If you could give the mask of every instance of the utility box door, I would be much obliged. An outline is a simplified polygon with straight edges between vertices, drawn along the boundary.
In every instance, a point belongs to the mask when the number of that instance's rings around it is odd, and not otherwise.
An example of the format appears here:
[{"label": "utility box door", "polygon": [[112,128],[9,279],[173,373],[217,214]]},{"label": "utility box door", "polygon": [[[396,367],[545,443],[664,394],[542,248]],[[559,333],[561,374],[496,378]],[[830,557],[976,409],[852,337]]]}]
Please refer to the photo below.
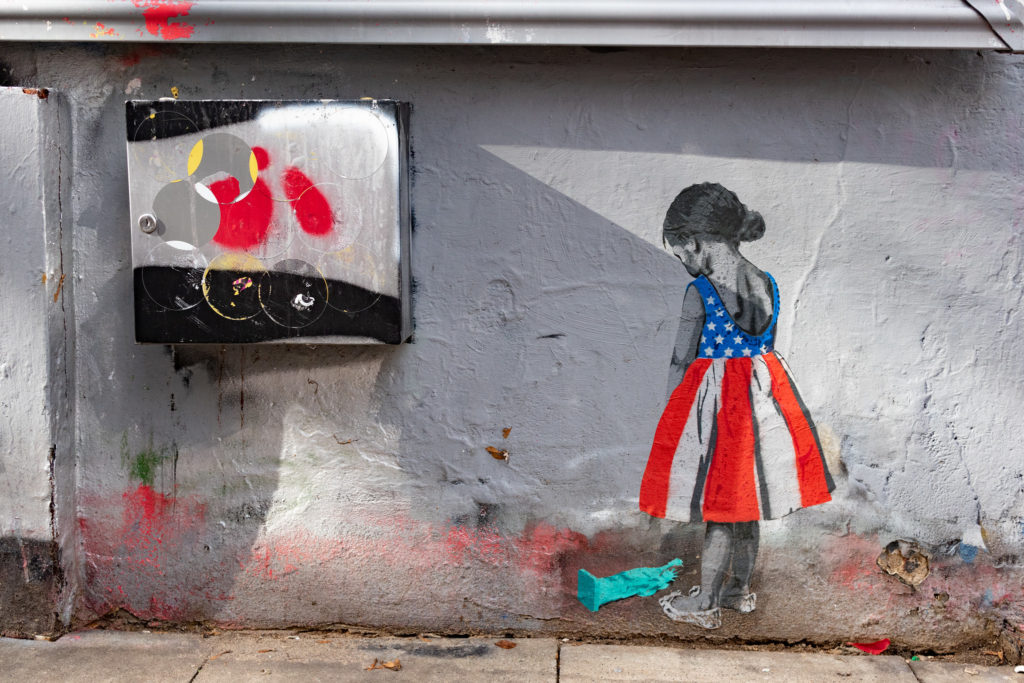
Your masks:
[{"label": "utility box door", "polygon": [[390,101],[199,101],[128,101],[126,108],[136,341],[148,343],[400,343],[411,335],[410,301],[407,104]]}]

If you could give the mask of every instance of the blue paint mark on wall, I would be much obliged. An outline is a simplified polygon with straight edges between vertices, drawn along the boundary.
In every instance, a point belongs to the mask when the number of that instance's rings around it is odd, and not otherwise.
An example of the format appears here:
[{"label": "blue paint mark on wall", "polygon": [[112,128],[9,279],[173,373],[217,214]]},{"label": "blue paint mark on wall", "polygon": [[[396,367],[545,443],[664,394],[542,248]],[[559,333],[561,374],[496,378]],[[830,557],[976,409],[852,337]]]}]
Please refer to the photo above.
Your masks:
[{"label": "blue paint mark on wall", "polygon": [[978,547],[962,542],[959,545],[959,554],[962,560],[967,563],[973,563],[978,553]]}]

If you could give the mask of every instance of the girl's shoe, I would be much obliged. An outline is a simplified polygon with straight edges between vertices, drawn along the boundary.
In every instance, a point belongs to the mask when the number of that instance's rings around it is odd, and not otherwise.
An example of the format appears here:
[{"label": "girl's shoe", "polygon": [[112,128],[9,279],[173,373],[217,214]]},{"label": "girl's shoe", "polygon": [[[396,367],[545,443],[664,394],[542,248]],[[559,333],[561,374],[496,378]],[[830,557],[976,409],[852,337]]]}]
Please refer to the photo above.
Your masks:
[{"label": "girl's shoe", "polygon": [[720,605],[722,608],[731,609],[740,613],[748,613],[753,612],[756,608],[756,593],[751,593],[743,594],[737,593],[732,595],[723,595],[720,600]]},{"label": "girl's shoe", "polygon": [[700,609],[700,597],[701,591],[700,586],[693,586],[689,592],[688,596],[683,597],[680,591],[674,591],[659,599],[659,603],[667,616],[674,621],[693,624],[706,629],[718,629],[721,625],[721,610],[717,607],[709,609]]},{"label": "girl's shoe", "polygon": [[734,581],[730,581],[728,585],[723,589],[720,598],[720,607],[733,610],[742,613],[748,613],[753,612],[756,608],[756,592],[744,593],[738,583]]}]

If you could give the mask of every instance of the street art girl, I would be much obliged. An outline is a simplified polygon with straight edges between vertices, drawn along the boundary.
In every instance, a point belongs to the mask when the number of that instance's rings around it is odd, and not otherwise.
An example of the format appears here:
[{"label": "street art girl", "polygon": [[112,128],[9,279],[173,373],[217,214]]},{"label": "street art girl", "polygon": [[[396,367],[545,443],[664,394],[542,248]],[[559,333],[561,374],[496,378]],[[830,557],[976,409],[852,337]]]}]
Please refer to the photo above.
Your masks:
[{"label": "street art girl", "polygon": [[745,258],[738,249],[742,242],[760,239],[766,228],[761,214],[747,209],[734,193],[719,184],[703,183],[685,188],[669,206],[663,226],[663,239],[693,278],[684,297],[681,322],[670,367],[670,397],[658,425],[640,490],[639,508],[656,518],[707,523],[701,559],[701,582],[685,595],[676,590],[659,601],[669,618],[711,629],[720,627],[722,607],[747,614],[757,607],[751,581],[759,545],[759,521],[778,518],[799,509],[829,501],[834,485],[823,457],[816,430],[784,360],[773,350],[781,301],[775,279]]}]

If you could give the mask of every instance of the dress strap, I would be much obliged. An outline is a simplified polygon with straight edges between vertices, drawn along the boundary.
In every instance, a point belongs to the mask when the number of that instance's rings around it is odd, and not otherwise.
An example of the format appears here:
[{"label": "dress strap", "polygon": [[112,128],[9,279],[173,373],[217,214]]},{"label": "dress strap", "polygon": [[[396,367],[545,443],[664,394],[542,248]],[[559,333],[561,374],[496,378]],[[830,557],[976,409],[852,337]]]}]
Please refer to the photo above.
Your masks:
[{"label": "dress strap", "polygon": [[704,275],[700,275],[689,283],[688,287],[693,286],[699,293],[706,312],[713,310],[712,308],[718,300],[717,294],[710,282]]},{"label": "dress strap", "polygon": [[772,287],[773,305],[773,311],[772,316],[773,322],[773,326],[778,317],[780,305],[780,296],[778,286],[776,281],[772,275],[765,270],[765,274],[769,279]]}]

